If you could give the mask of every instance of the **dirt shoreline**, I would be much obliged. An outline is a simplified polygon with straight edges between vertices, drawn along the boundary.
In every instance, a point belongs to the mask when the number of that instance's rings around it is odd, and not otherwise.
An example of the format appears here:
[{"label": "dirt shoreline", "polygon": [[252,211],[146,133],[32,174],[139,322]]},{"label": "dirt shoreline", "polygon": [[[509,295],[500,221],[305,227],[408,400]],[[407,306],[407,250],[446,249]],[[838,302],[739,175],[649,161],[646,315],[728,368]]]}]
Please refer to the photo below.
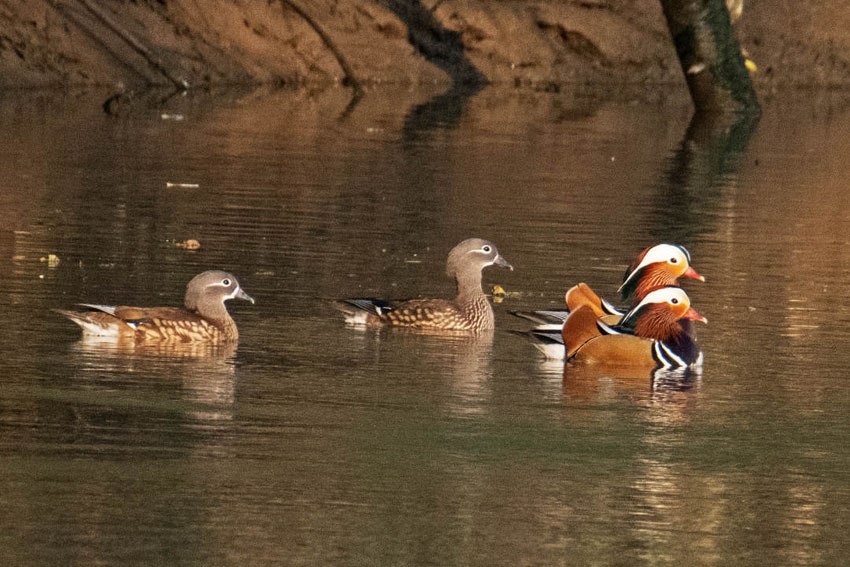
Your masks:
[{"label": "dirt shoreline", "polygon": [[[586,0],[571,2],[548,0],[345,0],[138,0],[133,2],[113,0],[7,0],[0,4],[0,88],[101,86],[133,90],[155,85],[186,84],[193,88],[241,84],[303,85],[438,84],[468,80],[545,90],[568,84],[671,86],[685,87],[657,0]],[[752,78],[761,93],[787,87],[850,87],[850,7],[837,0],[807,2],[776,1],[747,3],[737,26],[738,39],[758,68]]]}]

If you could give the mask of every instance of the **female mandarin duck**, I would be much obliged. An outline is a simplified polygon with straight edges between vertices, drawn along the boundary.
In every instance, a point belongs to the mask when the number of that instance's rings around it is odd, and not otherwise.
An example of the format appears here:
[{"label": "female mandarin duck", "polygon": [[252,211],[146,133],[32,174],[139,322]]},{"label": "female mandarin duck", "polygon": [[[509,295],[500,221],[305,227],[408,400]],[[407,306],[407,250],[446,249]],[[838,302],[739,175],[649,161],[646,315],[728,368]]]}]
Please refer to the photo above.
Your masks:
[{"label": "female mandarin duck", "polygon": [[187,285],[183,308],[165,307],[146,308],[123,306],[112,306],[93,304],[80,304],[92,310],[85,312],[55,310],[79,325],[83,330],[84,336],[97,336],[133,341],[137,344],[160,342],[225,342],[238,340],[238,330],[225,305],[226,300],[237,298],[254,303],[254,299],[244,292],[234,276],[224,271],[213,270],[204,272],[194,277]]},{"label": "female mandarin duck", "polygon": [[624,315],[617,325],[608,325],[600,319],[589,304],[581,306],[570,315],[560,331],[537,329],[525,333],[537,340],[536,346],[549,357],[566,359],[584,363],[651,368],[688,368],[701,366],[702,356],[691,334],[691,321],[707,323],[706,319],[696,312],[691,306],[689,298],[682,288],[669,286],[652,291],[630,311]]},{"label": "female mandarin duck", "polygon": [[[652,246],[642,251],[627,269],[624,275],[622,284],[618,290],[621,294],[624,303],[633,307],[646,297],[652,290],[667,286],[677,286],[681,277],[694,278],[704,283],[705,279],[692,266],[689,252],[683,246],[665,243]],[[624,313],[597,295],[586,283],[580,283],[568,290],[565,295],[567,310],[546,310],[527,312],[513,312],[518,316],[538,323],[562,325],[569,314],[584,305],[588,305],[598,317],[605,317],[608,323],[615,323]]]},{"label": "female mandarin duck", "polygon": [[335,305],[345,314],[347,323],[371,327],[396,326],[445,331],[485,331],[494,329],[494,316],[492,308],[482,289],[482,270],[488,266],[495,265],[513,270],[512,266],[500,255],[495,245],[487,240],[474,238],[465,240],[453,248],[449,253],[446,268],[447,276],[456,278],[457,296],[453,301],[440,299],[420,299],[394,303],[368,298],[342,300]]}]

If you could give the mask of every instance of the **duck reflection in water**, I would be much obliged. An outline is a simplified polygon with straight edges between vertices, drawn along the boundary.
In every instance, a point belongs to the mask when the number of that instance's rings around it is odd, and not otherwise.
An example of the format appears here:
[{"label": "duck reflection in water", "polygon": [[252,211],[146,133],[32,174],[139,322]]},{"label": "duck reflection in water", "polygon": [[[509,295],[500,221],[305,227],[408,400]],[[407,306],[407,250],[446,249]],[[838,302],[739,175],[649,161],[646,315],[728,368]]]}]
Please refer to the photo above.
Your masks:
[{"label": "duck reflection in water", "polygon": [[637,369],[587,366],[565,365],[563,372],[562,393],[564,403],[568,405],[609,403],[615,399],[625,397],[659,409],[660,415],[656,418],[664,422],[677,423],[687,420],[683,411],[695,403],[696,398],[694,394],[701,384],[702,374],[701,369],[656,369],[648,372]]},{"label": "duck reflection in water", "polygon": [[235,357],[238,343],[232,342],[221,344],[199,343],[167,343],[135,345],[95,336],[86,336],[71,345],[69,351],[79,370],[77,379],[101,382],[114,376],[123,380],[133,376],[145,377],[145,384],[180,384],[182,391],[180,398],[184,401],[199,405],[189,411],[197,420],[231,420],[235,398]]},{"label": "duck reflection in water", "polygon": [[468,415],[484,413],[491,395],[492,378],[494,373],[494,330],[477,333],[426,330],[403,327],[388,327],[372,332],[356,333],[358,366],[365,374],[400,377],[416,381],[418,385],[414,389],[429,397],[436,396],[449,412],[456,415]]}]

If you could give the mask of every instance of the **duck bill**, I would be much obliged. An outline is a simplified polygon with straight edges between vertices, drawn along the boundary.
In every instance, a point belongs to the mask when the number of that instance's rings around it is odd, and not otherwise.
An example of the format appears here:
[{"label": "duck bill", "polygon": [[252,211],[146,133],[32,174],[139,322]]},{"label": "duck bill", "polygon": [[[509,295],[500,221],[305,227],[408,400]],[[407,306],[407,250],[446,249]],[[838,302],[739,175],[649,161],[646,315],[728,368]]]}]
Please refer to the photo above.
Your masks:
[{"label": "duck bill", "polygon": [[684,314],[683,318],[702,322],[705,324],[709,324],[706,318],[702,316],[692,308],[689,308],[687,312]]},{"label": "duck bill", "polygon": [[696,272],[693,267],[689,266],[687,270],[684,272],[683,277],[686,277],[696,279],[702,282],[705,282],[705,277]]},{"label": "duck bill", "polygon": [[250,296],[240,287],[237,292],[235,296],[235,298],[241,299],[250,302],[252,305],[255,304],[255,300]]},{"label": "duck bill", "polygon": [[510,269],[508,270],[513,271],[513,266],[506,260],[500,255],[494,260],[494,265],[505,268]]}]

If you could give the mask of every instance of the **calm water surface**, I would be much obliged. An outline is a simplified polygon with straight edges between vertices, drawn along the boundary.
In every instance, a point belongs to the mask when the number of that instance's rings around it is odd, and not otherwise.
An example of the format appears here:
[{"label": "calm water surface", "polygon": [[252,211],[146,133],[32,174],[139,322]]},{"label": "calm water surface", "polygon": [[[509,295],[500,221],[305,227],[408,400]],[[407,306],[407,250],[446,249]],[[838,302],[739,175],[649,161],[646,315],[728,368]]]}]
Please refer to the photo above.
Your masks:
[{"label": "calm water surface", "polygon": [[[850,106],[844,97],[767,100],[764,117],[750,138],[746,126],[710,131],[690,122],[687,102],[605,102],[570,94],[536,94],[490,89],[467,101],[407,91],[375,92],[350,109],[344,93],[275,93],[138,100],[119,118],[101,114],[97,96],[7,96],[0,101],[0,305],[0,548],[6,564],[577,565],[834,565],[847,561],[850,524],[850,380],[847,376],[850,256]],[[566,287],[583,280],[613,299],[624,268],[638,251],[660,240],[685,244],[708,283],[685,283],[696,308],[711,321],[698,334],[707,359],[701,375],[665,380],[570,368],[543,362],[529,343],[506,331],[525,327],[507,311],[559,306]],[[49,310],[82,302],[179,305],[188,279],[210,267],[233,271],[258,304],[230,303],[242,335],[238,349],[128,352],[79,341],[79,329]],[[454,288],[444,275],[445,255],[454,244],[470,235],[492,239],[517,270],[487,269],[484,281],[515,293],[496,306],[497,332],[475,339],[347,329],[329,300],[349,296],[450,296]],[[174,246],[189,237],[201,241],[196,252]]]}]

